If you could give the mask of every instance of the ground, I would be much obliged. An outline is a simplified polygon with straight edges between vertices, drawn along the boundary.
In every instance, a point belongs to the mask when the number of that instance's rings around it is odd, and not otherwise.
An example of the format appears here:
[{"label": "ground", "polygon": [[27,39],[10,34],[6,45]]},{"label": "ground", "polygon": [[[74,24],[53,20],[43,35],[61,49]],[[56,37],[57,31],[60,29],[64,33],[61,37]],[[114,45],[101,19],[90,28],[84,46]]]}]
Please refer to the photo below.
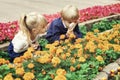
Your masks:
[{"label": "ground", "polygon": [[40,12],[38,13],[45,14],[53,14],[59,12],[64,6],[68,4],[72,4],[76,6],[80,9],[82,9],[93,6],[98,5],[105,5],[117,3],[120,3],[120,0],[90,0],[92,1],[88,0],[0,0],[0,22],[6,22],[18,20],[21,14],[23,13],[27,13],[33,11]]}]

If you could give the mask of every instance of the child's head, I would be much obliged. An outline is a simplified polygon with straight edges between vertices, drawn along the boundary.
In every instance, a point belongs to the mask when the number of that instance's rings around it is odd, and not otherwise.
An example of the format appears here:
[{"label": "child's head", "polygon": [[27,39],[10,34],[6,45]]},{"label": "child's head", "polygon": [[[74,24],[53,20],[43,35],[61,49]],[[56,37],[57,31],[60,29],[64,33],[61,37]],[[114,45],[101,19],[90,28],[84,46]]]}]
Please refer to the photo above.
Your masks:
[{"label": "child's head", "polygon": [[77,7],[70,5],[65,6],[63,9],[62,8],[60,15],[61,13],[61,17],[67,27],[72,23],[78,23],[79,16],[79,12],[78,8],[75,8]]},{"label": "child's head", "polygon": [[25,15],[23,15],[20,19],[20,27],[21,31],[22,31],[26,34],[29,39],[31,38],[31,36],[35,37],[39,34],[41,34],[45,33],[46,29],[47,23],[46,19],[41,15],[35,12],[30,12],[32,13],[29,13]]}]

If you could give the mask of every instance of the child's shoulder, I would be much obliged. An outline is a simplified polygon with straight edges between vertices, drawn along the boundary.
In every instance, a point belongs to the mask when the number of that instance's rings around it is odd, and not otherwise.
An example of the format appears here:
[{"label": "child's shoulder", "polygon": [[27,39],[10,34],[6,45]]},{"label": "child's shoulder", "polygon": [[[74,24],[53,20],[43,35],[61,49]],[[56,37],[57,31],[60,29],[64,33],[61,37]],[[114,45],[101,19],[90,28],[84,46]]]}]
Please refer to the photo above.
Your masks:
[{"label": "child's shoulder", "polygon": [[55,19],[50,23],[56,25],[63,23],[62,22],[61,18],[57,18]]}]

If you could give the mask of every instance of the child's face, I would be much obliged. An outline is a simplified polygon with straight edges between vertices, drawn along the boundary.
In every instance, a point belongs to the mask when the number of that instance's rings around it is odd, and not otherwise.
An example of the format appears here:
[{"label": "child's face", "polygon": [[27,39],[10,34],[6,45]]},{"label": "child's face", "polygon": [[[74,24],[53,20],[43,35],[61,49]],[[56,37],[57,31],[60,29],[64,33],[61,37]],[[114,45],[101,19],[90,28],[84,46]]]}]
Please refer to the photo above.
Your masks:
[{"label": "child's face", "polygon": [[73,24],[77,25],[78,24],[78,20],[73,20],[67,21],[69,20],[63,20],[66,27],[69,28],[70,25]]},{"label": "child's face", "polygon": [[46,31],[47,27],[45,26],[39,26],[41,27],[36,27],[34,30],[33,34],[35,35],[33,36],[37,36],[39,34],[44,34]]}]

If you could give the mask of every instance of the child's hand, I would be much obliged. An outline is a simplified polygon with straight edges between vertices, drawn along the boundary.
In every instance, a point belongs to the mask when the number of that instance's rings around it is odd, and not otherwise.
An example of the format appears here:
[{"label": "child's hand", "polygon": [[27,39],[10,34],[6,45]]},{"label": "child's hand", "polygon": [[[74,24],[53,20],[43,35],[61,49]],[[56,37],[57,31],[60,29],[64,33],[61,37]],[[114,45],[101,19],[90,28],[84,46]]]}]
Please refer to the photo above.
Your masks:
[{"label": "child's hand", "polygon": [[38,44],[40,43],[34,43],[31,45],[36,51],[40,45]]},{"label": "child's hand", "polygon": [[68,28],[68,31],[73,31],[74,27],[75,29],[76,23],[71,23]]},{"label": "child's hand", "polygon": [[73,30],[70,31],[69,29],[66,34],[67,38],[68,36],[69,38],[70,34],[74,34]]}]

